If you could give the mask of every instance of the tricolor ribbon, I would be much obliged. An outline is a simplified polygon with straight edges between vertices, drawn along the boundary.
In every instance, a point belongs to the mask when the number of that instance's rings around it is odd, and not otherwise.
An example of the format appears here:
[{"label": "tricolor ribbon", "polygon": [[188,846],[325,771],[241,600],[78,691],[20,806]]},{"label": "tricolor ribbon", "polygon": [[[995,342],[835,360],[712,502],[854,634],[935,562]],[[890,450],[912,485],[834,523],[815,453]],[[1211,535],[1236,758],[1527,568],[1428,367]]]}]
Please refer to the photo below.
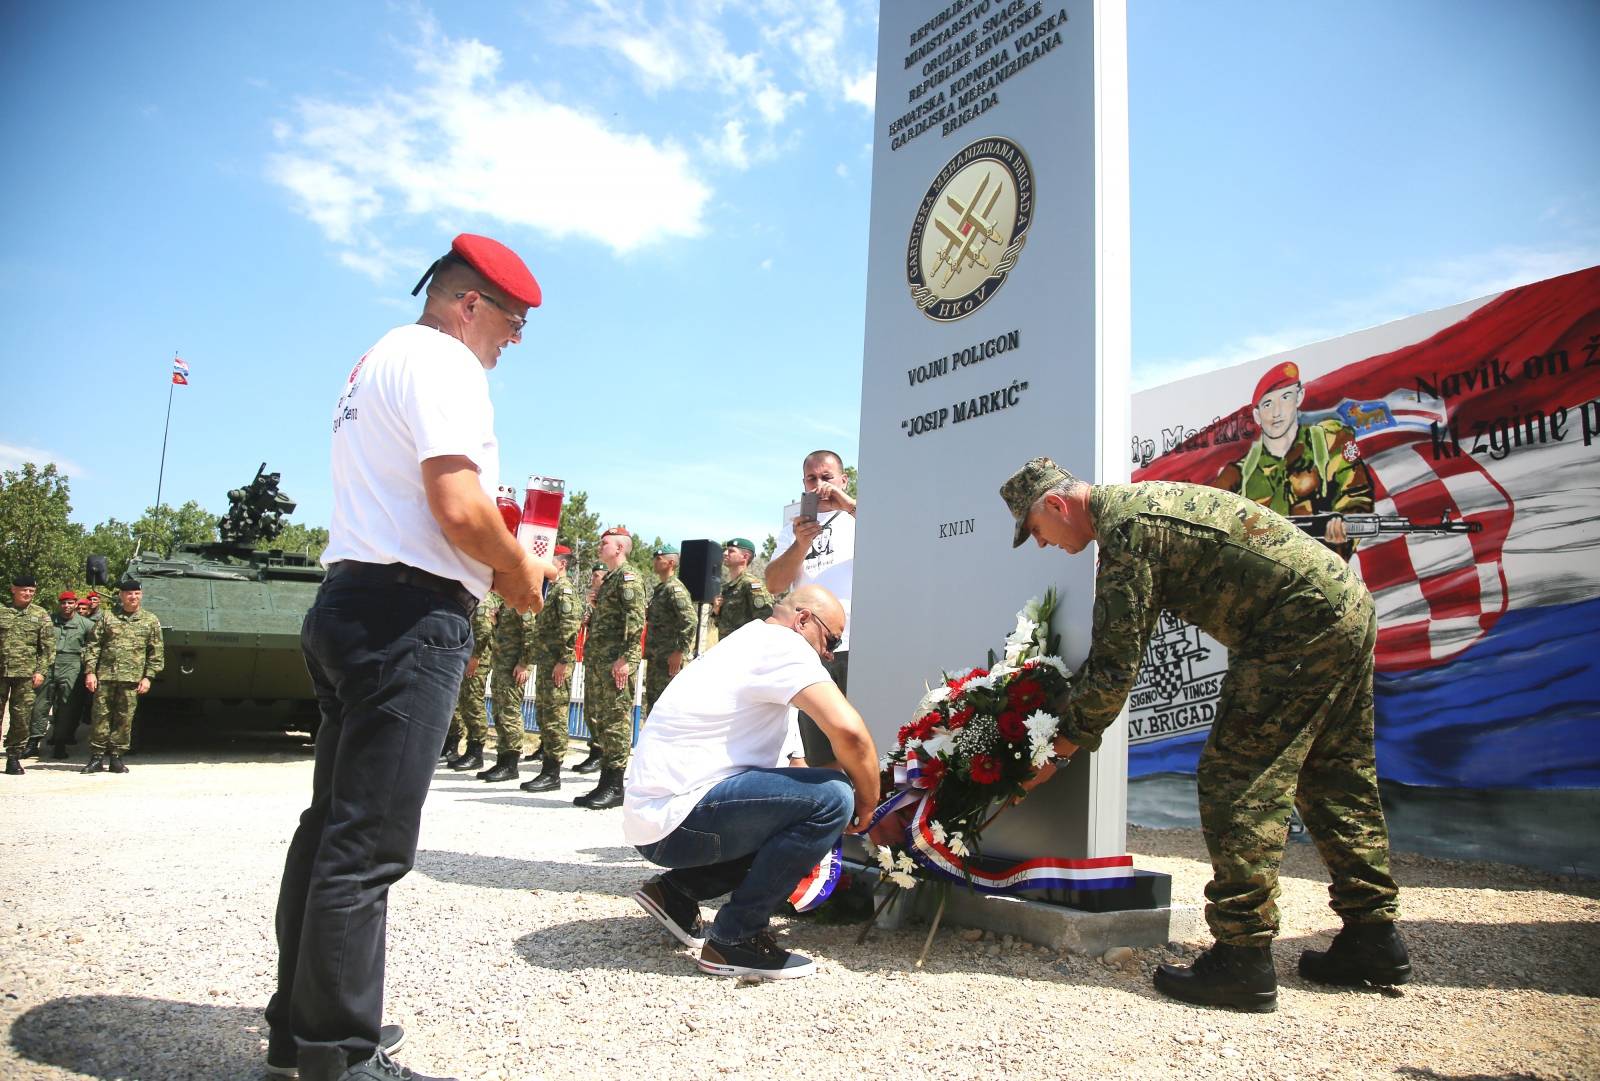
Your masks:
[{"label": "tricolor ribbon", "polygon": [[819,906],[829,898],[836,887],[841,876],[842,862],[840,846],[838,842],[797,885],[788,898],[797,912],[807,912]]}]

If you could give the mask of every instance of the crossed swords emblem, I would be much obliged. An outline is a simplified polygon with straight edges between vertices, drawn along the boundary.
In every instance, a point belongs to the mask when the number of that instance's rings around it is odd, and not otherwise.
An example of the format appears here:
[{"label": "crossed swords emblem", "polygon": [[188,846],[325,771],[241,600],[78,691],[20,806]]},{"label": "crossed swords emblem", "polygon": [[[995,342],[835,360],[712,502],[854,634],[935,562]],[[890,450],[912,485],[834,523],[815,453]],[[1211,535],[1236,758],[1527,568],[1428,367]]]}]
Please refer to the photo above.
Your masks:
[{"label": "crossed swords emblem", "polygon": [[[946,285],[967,265],[976,265],[991,271],[991,264],[982,256],[988,242],[1002,243],[998,228],[990,216],[1002,192],[1002,186],[996,182],[990,190],[993,174],[986,171],[970,200],[964,204],[952,194],[946,192],[945,201],[959,216],[953,225],[935,215],[932,223],[946,238],[946,243],[936,252],[936,259],[947,270],[942,286]],[[981,201],[982,209],[976,209]]]}]

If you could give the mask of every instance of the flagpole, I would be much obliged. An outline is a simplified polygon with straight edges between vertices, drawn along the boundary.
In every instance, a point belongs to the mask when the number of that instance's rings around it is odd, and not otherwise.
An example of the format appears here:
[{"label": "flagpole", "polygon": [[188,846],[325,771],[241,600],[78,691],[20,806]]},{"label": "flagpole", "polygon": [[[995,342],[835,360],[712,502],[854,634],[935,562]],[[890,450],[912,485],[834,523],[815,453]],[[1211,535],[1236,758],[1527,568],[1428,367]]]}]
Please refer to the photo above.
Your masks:
[{"label": "flagpole", "polygon": [[[168,433],[170,429],[170,418],[173,393],[177,383],[169,377],[169,399],[164,427],[160,464],[158,472],[158,487],[155,506],[159,508],[161,504],[161,494],[164,477],[164,463],[168,440]],[[176,360],[179,355],[176,351],[174,355]]]}]

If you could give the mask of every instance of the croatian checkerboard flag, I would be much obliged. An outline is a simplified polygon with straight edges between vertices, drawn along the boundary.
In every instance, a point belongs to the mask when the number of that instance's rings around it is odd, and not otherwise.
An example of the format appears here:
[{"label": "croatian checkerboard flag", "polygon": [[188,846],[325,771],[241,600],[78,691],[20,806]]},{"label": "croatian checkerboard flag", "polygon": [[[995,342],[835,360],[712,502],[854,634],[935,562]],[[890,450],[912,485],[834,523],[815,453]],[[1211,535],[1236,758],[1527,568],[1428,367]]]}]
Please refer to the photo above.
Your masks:
[{"label": "croatian checkerboard flag", "polygon": [[[1472,533],[1384,535],[1362,541],[1353,560],[1375,600],[1379,620],[1375,689],[1380,773],[1403,783],[1452,787],[1594,787],[1600,784],[1600,478],[1600,266],[1499,293],[1424,339],[1334,368],[1305,382],[1302,424],[1336,417],[1355,432],[1354,451],[1372,475],[1375,512],[1433,524],[1445,518],[1477,524]],[[1248,443],[1204,436],[1240,417],[1236,413],[1135,473],[1135,479],[1210,482]]]},{"label": "croatian checkerboard flag", "polygon": [[183,360],[175,355],[173,363],[172,383],[178,385],[188,385],[188,381],[189,367]]}]

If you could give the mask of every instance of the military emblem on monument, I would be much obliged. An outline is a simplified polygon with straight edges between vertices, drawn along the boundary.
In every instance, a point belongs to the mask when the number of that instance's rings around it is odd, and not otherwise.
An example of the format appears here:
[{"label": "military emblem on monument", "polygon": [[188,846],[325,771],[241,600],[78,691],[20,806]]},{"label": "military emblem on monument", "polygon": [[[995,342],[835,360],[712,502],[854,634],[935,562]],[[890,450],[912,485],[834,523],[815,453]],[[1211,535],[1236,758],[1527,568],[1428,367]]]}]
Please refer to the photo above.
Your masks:
[{"label": "military emblem on monument", "polygon": [[928,317],[945,323],[972,314],[999,290],[1020,255],[1032,217],[1034,192],[1031,166],[1023,150],[1008,138],[989,137],[965,146],[941,168],[920,202],[910,233],[906,262],[909,288],[914,302]]}]

